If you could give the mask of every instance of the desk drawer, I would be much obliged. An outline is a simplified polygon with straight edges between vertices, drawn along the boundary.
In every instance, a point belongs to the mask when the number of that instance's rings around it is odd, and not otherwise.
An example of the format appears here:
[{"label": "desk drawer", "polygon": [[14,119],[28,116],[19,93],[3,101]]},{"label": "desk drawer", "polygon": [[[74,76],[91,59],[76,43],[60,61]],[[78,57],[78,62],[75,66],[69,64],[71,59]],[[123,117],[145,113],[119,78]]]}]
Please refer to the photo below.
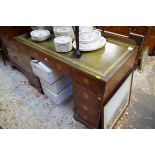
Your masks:
[{"label": "desk drawer", "polygon": [[98,117],[100,114],[101,105],[95,105],[97,106],[90,104],[91,103],[81,101],[80,99],[75,97],[74,101],[75,107],[76,110],[85,112],[91,116],[97,118],[98,118]]},{"label": "desk drawer", "polygon": [[21,63],[20,58],[18,52],[17,50],[16,52],[16,50],[9,47],[7,47],[8,54],[11,61],[12,61],[20,66],[21,66]]},{"label": "desk drawer", "polygon": [[80,71],[78,71],[74,70],[73,74],[74,78],[74,81],[84,87],[92,90],[95,92],[101,92],[103,95],[105,84],[104,82],[100,81],[96,78],[89,75]]},{"label": "desk drawer", "polygon": [[14,40],[12,39],[10,39],[6,36],[2,38],[3,41],[6,46],[10,48],[14,48],[16,45]]},{"label": "desk drawer", "polygon": [[90,106],[95,107],[100,107],[100,105],[102,101],[102,97],[89,90],[88,90],[85,88],[84,88],[81,86],[75,83],[74,86],[74,92],[75,98],[78,98],[82,101],[86,103]]},{"label": "desk drawer", "polygon": [[61,72],[66,75],[70,75],[70,70],[69,66],[64,63],[60,61],[55,59],[50,59],[52,60],[48,63],[52,65],[50,66],[53,66],[54,70],[55,68],[56,70]]},{"label": "desk drawer", "polygon": [[100,119],[100,114],[96,116],[92,115],[84,110],[80,109],[81,110],[77,109],[75,111],[75,115],[78,120],[82,122],[88,126],[92,128],[98,128]]},{"label": "desk drawer", "polygon": [[58,71],[63,73],[67,75],[71,74],[70,73],[70,71],[69,66],[64,63],[49,56],[48,55],[37,52],[35,52],[34,55],[35,59],[37,59],[48,65],[50,67],[57,70]]}]

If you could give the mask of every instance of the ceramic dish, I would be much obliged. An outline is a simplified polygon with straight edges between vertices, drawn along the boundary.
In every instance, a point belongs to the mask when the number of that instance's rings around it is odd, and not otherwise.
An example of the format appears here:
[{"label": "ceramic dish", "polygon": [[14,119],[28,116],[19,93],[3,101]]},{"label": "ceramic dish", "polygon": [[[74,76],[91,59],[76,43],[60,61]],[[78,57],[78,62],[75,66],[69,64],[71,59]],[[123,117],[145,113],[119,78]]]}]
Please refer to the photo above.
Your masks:
[{"label": "ceramic dish", "polygon": [[57,26],[53,27],[53,30],[55,37],[62,36],[68,36],[72,38],[73,40],[75,38],[74,33],[74,32],[71,26]]},{"label": "ceramic dish", "polygon": [[86,31],[84,32],[80,32],[79,35],[79,42],[83,44],[86,44],[94,42],[98,40],[99,38],[100,40],[101,34],[102,33],[97,30],[93,30],[90,32]]},{"label": "ceramic dish", "polygon": [[[101,36],[101,38],[95,42],[87,44],[82,44],[80,43],[79,45],[80,51],[94,51],[99,49],[105,46],[106,42],[106,39],[105,38]],[[74,40],[73,44],[73,48],[76,49],[76,43]]]},{"label": "ceramic dish", "polygon": [[34,30],[42,29],[50,31],[52,31],[52,26],[31,26],[31,29]]},{"label": "ceramic dish", "polygon": [[93,30],[93,26],[79,26],[79,31],[82,32],[91,32]]},{"label": "ceramic dish", "polygon": [[61,37],[56,37],[54,40],[54,45],[57,52],[68,52],[72,50],[72,41],[71,37],[67,36],[59,36]]},{"label": "ceramic dish", "polygon": [[37,29],[39,30],[35,30],[30,33],[31,37],[32,40],[37,41],[43,41],[47,40],[50,36],[50,31],[42,29]]}]

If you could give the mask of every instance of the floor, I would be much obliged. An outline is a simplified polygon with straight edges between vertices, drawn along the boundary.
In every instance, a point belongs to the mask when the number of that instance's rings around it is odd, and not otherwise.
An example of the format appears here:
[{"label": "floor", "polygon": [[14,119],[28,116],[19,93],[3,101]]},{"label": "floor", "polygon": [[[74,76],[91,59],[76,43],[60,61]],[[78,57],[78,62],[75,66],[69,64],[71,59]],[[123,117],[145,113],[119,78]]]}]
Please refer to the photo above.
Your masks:
[{"label": "floor", "polygon": [[[13,129],[18,128],[22,129],[49,128],[55,128],[53,129],[62,128],[85,129],[86,127],[81,123],[74,120],[73,113],[73,104],[72,100],[62,105],[55,105],[50,99],[45,96],[41,94],[34,88],[30,86],[26,78],[17,70],[10,67],[9,62],[5,67],[0,59],[0,128],[6,128]],[[131,102],[117,123],[114,128],[155,128],[155,57],[151,57],[148,62],[146,66],[142,72],[138,71],[135,72],[134,75],[133,89],[131,98]]]},{"label": "floor", "polygon": [[73,105],[72,101],[69,102],[59,106],[54,104],[50,99],[40,93],[28,83],[27,79],[17,70],[10,67],[9,62],[5,68],[1,60],[0,61],[0,124],[1,128],[17,128],[26,129],[31,128],[29,129],[44,128],[86,128],[84,125],[77,121],[73,119]]},{"label": "floor", "polygon": [[149,59],[143,71],[136,71],[134,74],[132,92],[131,101],[128,107],[121,117],[117,123],[114,128],[127,128],[132,129],[130,128],[143,129],[150,129],[155,128],[155,57],[149,57]]}]

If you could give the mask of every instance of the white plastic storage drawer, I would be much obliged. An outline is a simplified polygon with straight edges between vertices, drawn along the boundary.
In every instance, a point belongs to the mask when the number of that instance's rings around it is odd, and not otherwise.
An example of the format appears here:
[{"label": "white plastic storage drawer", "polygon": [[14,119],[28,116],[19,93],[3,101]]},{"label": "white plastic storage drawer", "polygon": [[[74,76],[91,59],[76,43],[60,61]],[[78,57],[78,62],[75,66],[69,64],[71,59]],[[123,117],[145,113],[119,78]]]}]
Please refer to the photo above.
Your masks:
[{"label": "white plastic storage drawer", "polygon": [[63,77],[59,79],[52,84],[51,84],[40,78],[41,85],[47,88],[51,91],[57,94],[63,89],[67,86],[72,83],[70,79],[68,77],[64,76]]},{"label": "white plastic storage drawer", "polygon": [[42,87],[45,94],[52,100],[57,104],[62,104],[63,103],[72,96],[73,93],[72,88],[72,84],[69,85],[69,86],[64,89],[58,94],[56,94],[51,91],[47,88],[43,86]]},{"label": "white plastic storage drawer", "polygon": [[63,74],[52,69],[51,69],[45,65],[41,62],[36,60],[33,60],[29,63],[31,63],[32,69],[35,75],[39,77],[40,78],[41,78],[47,82],[51,84],[55,82],[56,80],[60,79],[63,75]]}]

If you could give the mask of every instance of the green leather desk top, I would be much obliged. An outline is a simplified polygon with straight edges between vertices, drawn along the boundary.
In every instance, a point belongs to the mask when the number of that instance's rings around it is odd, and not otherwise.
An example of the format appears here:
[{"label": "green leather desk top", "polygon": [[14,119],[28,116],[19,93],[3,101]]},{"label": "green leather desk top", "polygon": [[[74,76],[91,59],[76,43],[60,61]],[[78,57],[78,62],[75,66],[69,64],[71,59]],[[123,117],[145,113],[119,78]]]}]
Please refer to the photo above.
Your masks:
[{"label": "green leather desk top", "polygon": [[16,39],[21,42],[39,50],[40,52],[45,53],[68,64],[73,67],[83,71],[103,81],[107,81],[123,64],[133,53],[133,50],[135,46],[134,44],[131,44],[117,40],[109,38],[105,46],[99,50],[90,52],[84,52],[81,58],[79,59],[71,58],[72,53],[73,51],[66,53],[60,53],[56,52],[54,47],[53,36],[49,39],[43,42],[35,42],[30,39],[26,39],[23,35],[16,37]]}]

